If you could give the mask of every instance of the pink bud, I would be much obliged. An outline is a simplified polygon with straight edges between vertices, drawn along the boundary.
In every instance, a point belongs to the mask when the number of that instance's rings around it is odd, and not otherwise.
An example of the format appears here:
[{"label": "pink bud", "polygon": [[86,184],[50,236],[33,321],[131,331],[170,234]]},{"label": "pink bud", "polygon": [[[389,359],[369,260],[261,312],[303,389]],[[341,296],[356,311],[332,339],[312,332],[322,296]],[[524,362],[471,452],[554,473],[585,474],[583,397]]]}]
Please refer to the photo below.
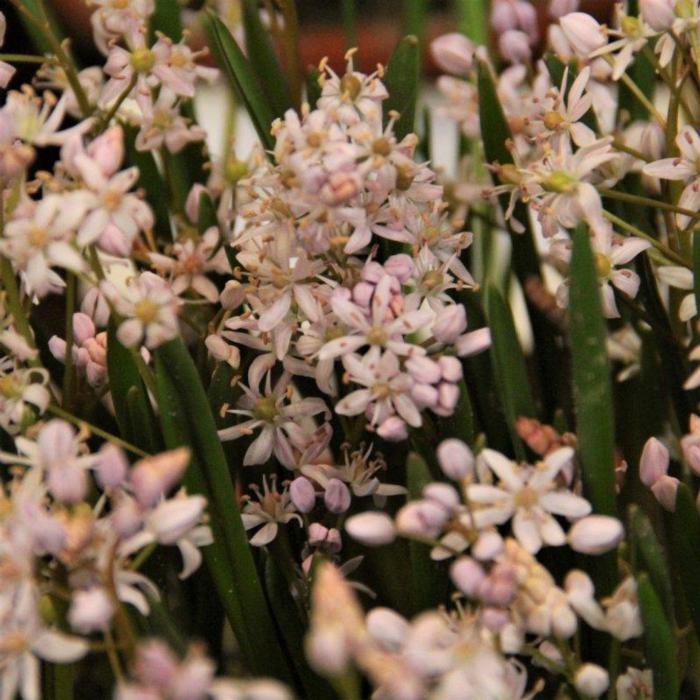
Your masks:
[{"label": "pink bud", "polygon": [[447,510],[436,502],[428,500],[411,501],[401,508],[396,517],[396,525],[399,532],[408,535],[414,535],[434,539],[439,535],[450,516]]},{"label": "pink bud", "polygon": [[63,339],[55,335],[49,339],[48,344],[49,349],[54,358],[64,364],[67,345],[64,339]]},{"label": "pink bud", "polygon": [[404,440],[408,437],[408,433],[406,424],[402,419],[397,416],[391,416],[384,421],[377,429],[376,431],[379,436],[388,441],[396,442]]},{"label": "pink bud", "polygon": [[82,345],[86,340],[95,336],[96,330],[94,323],[91,317],[86,314],[81,312],[78,312],[73,315],[72,322],[74,337],[76,343]]},{"label": "pink bud", "polygon": [[696,475],[700,475],[700,441],[696,434],[691,433],[681,438],[681,445],[684,458],[690,468]]},{"label": "pink bud", "polygon": [[393,521],[386,513],[378,511],[369,511],[352,516],[345,522],[345,530],[352,538],[365,545],[370,546],[378,546],[390,543],[395,539],[396,531]]},{"label": "pink bud", "polygon": [[101,488],[112,488],[120,486],[126,478],[129,466],[125,455],[121,448],[113,444],[107,443],[99,450],[99,460],[96,466],[95,473],[96,478]]},{"label": "pink bud", "polygon": [[409,280],[415,271],[415,266],[410,256],[402,253],[390,256],[386,261],[384,265],[385,272],[395,277],[403,284]]},{"label": "pink bud", "polygon": [[486,628],[494,633],[498,633],[511,621],[511,617],[508,611],[495,607],[482,607],[481,620]]},{"label": "pink bud", "polygon": [[378,607],[372,609],[367,615],[366,620],[368,631],[370,635],[375,641],[379,642],[384,649],[391,652],[396,652],[400,651],[404,644],[407,636],[410,632],[410,626],[402,616],[393,610],[382,607]]},{"label": "pink bud", "polygon": [[460,391],[459,388],[456,384],[445,382],[441,382],[438,388],[439,400],[440,407],[449,415],[453,412],[459,400]]},{"label": "pink bud", "polygon": [[680,482],[677,478],[665,475],[660,478],[652,485],[651,490],[658,503],[668,512],[675,512],[677,489]]},{"label": "pink bud", "polygon": [[550,0],[549,9],[549,14],[551,18],[558,19],[567,14],[575,12],[578,8],[579,4],[579,0]]},{"label": "pink bud", "polygon": [[575,12],[563,16],[560,20],[560,25],[566,38],[577,55],[582,58],[587,58],[591,53],[605,45],[607,41],[606,35],[600,24],[589,14],[581,12]]},{"label": "pink bud", "polygon": [[650,27],[656,31],[662,32],[670,29],[675,19],[675,13],[674,11],[676,0],[639,0],[639,10],[642,18]]},{"label": "pink bud", "polygon": [[206,499],[200,495],[178,497],[161,502],[147,517],[147,525],[161,544],[173,544],[185,535],[199,523],[206,505]]},{"label": "pink bud", "polygon": [[179,481],[189,461],[189,451],[186,447],[177,449],[142,459],[131,469],[130,480],[135,495],[140,504],[147,507],[153,506]]},{"label": "pink bud", "polygon": [[588,697],[594,698],[598,698],[608,689],[609,683],[609,676],[607,671],[602,667],[592,663],[584,663],[576,672],[574,679],[574,684],[578,692]]},{"label": "pink bud", "polygon": [[341,534],[337,528],[330,528],[328,532],[328,538],[327,536],[326,546],[329,552],[333,553],[337,553],[341,551],[342,547],[342,539]]},{"label": "pink bud", "polygon": [[16,72],[16,70],[13,66],[8,63],[4,61],[0,61],[0,88],[5,89]]},{"label": "pink bud", "polygon": [[511,29],[500,35],[498,45],[501,56],[507,61],[514,64],[527,63],[531,57],[531,50],[529,42],[529,37],[522,31]]},{"label": "pink bud", "polygon": [[220,297],[220,302],[223,308],[227,310],[236,310],[243,302],[246,295],[246,289],[241,283],[236,280],[229,280],[226,283]]},{"label": "pink bud", "polygon": [[468,446],[460,440],[452,438],[444,441],[440,444],[437,450],[437,457],[441,468],[447,477],[455,481],[460,481],[473,472],[475,460],[472,452]]},{"label": "pink bud", "polygon": [[435,384],[440,381],[442,373],[439,365],[436,361],[424,356],[410,358],[405,362],[405,367],[415,381],[424,384]]},{"label": "pink bud", "polygon": [[74,630],[82,634],[88,634],[106,629],[111,621],[114,611],[114,606],[109,596],[103,588],[94,587],[87,590],[78,591],[73,594],[71,605],[68,614],[68,621]]},{"label": "pink bud", "polygon": [[215,670],[213,662],[201,653],[191,652],[181,665],[172,686],[172,700],[200,700],[208,695],[208,690],[212,683]]},{"label": "pink bud", "polygon": [[298,511],[302,513],[308,513],[314,508],[315,504],[316,495],[314,487],[310,481],[305,476],[300,476],[292,481],[289,488],[289,491],[292,502]]},{"label": "pink bud", "polygon": [[200,183],[195,183],[188,194],[185,205],[185,212],[190,222],[197,224],[199,220],[199,214],[201,195],[207,192],[206,187]]},{"label": "pink bud", "polygon": [[103,327],[107,325],[110,315],[110,308],[106,300],[97,287],[92,287],[86,293],[81,304],[81,311],[90,316],[93,320],[96,326]]},{"label": "pink bud", "polygon": [[106,253],[120,257],[126,257],[130,255],[133,241],[132,237],[127,237],[121,229],[113,223],[109,222],[104,229],[97,241],[97,245],[99,249]]},{"label": "pink bud", "polygon": [[435,339],[439,342],[447,344],[453,344],[466,329],[467,325],[466,310],[461,304],[451,304],[443,308],[437,315],[432,327],[432,332]]},{"label": "pink bud", "polygon": [[456,511],[461,505],[461,500],[458,492],[451,484],[440,482],[433,482],[426,485],[423,489],[422,494],[424,498],[438,503],[448,512]]},{"label": "pink bud", "polygon": [[411,397],[418,407],[421,410],[427,407],[433,407],[437,406],[439,398],[438,390],[433,386],[426,384],[415,384],[411,389]]},{"label": "pink bud", "polygon": [[505,563],[496,563],[490,572],[488,576],[479,587],[479,597],[487,604],[501,607],[505,607],[511,603],[517,592],[517,577],[515,568],[509,564]]},{"label": "pink bud", "polygon": [[137,650],[134,666],[134,676],[147,685],[164,690],[172,684],[178,669],[178,662],[175,656],[164,643],[157,640],[152,640],[141,644]]},{"label": "pink bud", "polygon": [[209,335],[205,340],[205,344],[209,352],[216,360],[224,362],[230,365],[233,369],[237,369],[240,365],[240,351],[238,347],[227,342],[221,337],[217,335]]},{"label": "pink bud", "polygon": [[133,498],[124,495],[112,510],[110,518],[111,524],[118,536],[125,539],[136,533],[142,526],[143,521],[141,508]]},{"label": "pink bud", "polygon": [[363,280],[377,285],[385,274],[384,269],[381,264],[375,261],[369,261],[364,266],[361,272],[361,276]]},{"label": "pink bud", "polygon": [[491,344],[490,328],[485,327],[474,331],[470,332],[460,336],[455,343],[457,354],[461,357],[470,356],[481,352],[489,348]]},{"label": "pink bud", "polygon": [[621,522],[616,518],[603,515],[592,515],[583,518],[575,523],[569,531],[568,540],[570,547],[577,552],[594,555],[607,552],[615,548],[620,542],[624,535],[624,530]]},{"label": "pink bud", "polygon": [[353,300],[357,304],[365,309],[369,307],[374,293],[375,287],[374,285],[368,282],[358,282],[353,288],[352,292]]},{"label": "pink bud", "polygon": [[430,45],[431,54],[439,68],[455,75],[466,75],[473,65],[475,47],[474,43],[461,33],[455,32],[443,35],[434,40]]},{"label": "pink bud", "polygon": [[329,480],[324,493],[324,502],[329,511],[335,514],[339,514],[347,511],[351,504],[351,494],[346,484],[339,479],[334,478]]},{"label": "pink bud", "polygon": [[481,565],[469,556],[462,556],[453,562],[450,568],[450,577],[455,586],[470,598],[476,598],[479,588],[486,578],[486,575]]},{"label": "pink bud", "polygon": [[456,357],[450,356],[441,356],[438,361],[443,380],[454,383],[459,382],[462,378],[463,374],[461,362]]},{"label": "pink bud", "polygon": [[123,132],[121,126],[113,126],[92,141],[87,149],[87,153],[99,166],[105,176],[110,177],[115,173],[123,161],[124,153],[124,149]]},{"label": "pink bud", "polygon": [[669,465],[669,451],[657,438],[651,437],[645,444],[640,460],[640,478],[643,484],[649,488],[662,476],[667,473]]},{"label": "pink bud", "polygon": [[492,6],[491,15],[491,25],[495,32],[499,35],[509,30],[516,29],[519,24],[518,17],[515,11],[514,4],[508,0],[496,0]]}]

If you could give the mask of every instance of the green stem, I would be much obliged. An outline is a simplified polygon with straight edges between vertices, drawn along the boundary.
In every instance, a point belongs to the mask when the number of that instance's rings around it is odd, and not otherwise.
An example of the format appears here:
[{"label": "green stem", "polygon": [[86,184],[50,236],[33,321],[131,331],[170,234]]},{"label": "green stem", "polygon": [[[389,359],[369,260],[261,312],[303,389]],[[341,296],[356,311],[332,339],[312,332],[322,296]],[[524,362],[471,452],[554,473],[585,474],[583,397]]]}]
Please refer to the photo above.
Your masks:
[{"label": "green stem", "polygon": [[100,121],[96,132],[100,132],[108,127],[110,122],[114,117],[125,100],[136,85],[138,79],[138,75],[135,71],[128,84],[123,92],[118,97],[109,111]]},{"label": "green stem", "polygon": [[43,64],[52,62],[52,59],[42,56],[25,54],[9,53],[0,53],[0,61],[15,63],[24,63]]},{"label": "green stem", "polygon": [[284,19],[283,41],[287,65],[287,73],[290,83],[290,89],[294,105],[299,108],[302,98],[302,76],[301,61],[299,49],[299,26],[295,0],[281,0],[281,7]]},{"label": "green stem", "polygon": [[687,268],[692,269],[692,264],[682,256],[671,249],[667,246],[643,231],[604,209],[603,213],[604,217],[621,228],[634,235],[650,242],[652,246],[656,248],[671,261],[675,262],[680,265]]},{"label": "green stem", "polygon": [[683,208],[667,202],[613,190],[603,188],[598,190],[601,196],[605,198],[615,199],[626,202],[659,209],[683,215],[696,220],[700,220],[700,213],[695,211]]},{"label": "green stem", "polygon": [[156,396],[156,387],[155,378],[152,370],[148,366],[144,360],[139,350],[131,348],[131,352],[140,374],[146,386],[153,396]]},{"label": "green stem", "polygon": [[[666,119],[656,108],[653,104],[646,96],[632,79],[626,73],[622,73],[621,80],[630,91],[637,99],[658,122],[665,131],[666,128]],[[613,64],[613,59],[608,55],[604,56],[604,59],[612,66]]]},{"label": "green stem", "polygon": [[346,49],[358,48],[357,16],[355,0],[342,0],[342,22],[344,30]]},{"label": "green stem", "polygon": [[150,455],[138,447],[117,436],[112,434],[85,420],[76,416],[60,407],[54,404],[50,404],[47,409],[52,414],[74,424],[78,427],[86,427],[93,433],[112,443],[113,443],[134,454],[141,457],[146,457]]}]

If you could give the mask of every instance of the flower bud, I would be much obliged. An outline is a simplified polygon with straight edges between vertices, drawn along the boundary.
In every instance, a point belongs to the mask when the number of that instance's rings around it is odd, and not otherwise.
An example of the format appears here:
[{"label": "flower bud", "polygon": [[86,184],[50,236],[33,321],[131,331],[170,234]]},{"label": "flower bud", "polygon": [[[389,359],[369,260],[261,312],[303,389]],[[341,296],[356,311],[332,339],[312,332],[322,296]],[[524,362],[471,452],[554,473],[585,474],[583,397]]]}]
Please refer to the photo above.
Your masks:
[{"label": "flower bud", "polygon": [[233,369],[237,369],[240,365],[240,350],[236,346],[226,342],[222,337],[212,334],[205,339],[205,344],[209,352],[214,359],[224,362],[230,365]]},{"label": "flower bud", "polygon": [[559,605],[551,611],[552,623],[552,629],[554,636],[560,639],[568,639],[574,635],[577,629],[578,623],[577,617],[573,610],[567,605]]},{"label": "flower bud", "polygon": [[655,482],[651,488],[652,493],[660,505],[668,512],[675,512],[677,491],[678,486],[680,482],[677,478],[666,475],[664,475]]},{"label": "flower bud", "polygon": [[600,666],[590,663],[585,663],[577,670],[574,680],[574,684],[578,692],[588,697],[596,698],[601,696],[607,689],[609,685],[609,676],[607,671]]},{"label": "flower bud", "polygon": [[692,433],[681,438],[681,445],[684,458],[693,472],[697,475],[700,475],[700,442],[697,436]]},{"label": "flower bud", "polygon": [[560,26],[567,40],[577,55],[582,58],[586,58],[593,52],[607,43],[607,37],[602,27],[591,15],[581,12],[575,12],[563,16],[560,20]]},{"label": "flower bud", "polygon": [[454,383],[458,382],[463,378],[462,366],[461,362],[456,357],[450,356],[441,356],[438,361],[443,380]]},{"label": "flower bud", "polygon": [[433,408],[437,406],[439,402],[439,395],[438,391],[435,387],[428,384],[415,384],[411,389],[411,397],[419,408],[421,410],[427,407]]},{"label": "flower bud", "polygon": [[497,607],[491,607],[487,606],[482,608],[481,619],[485,627],[489,629],[491,632],[498,633],[510,622],[511,617],[508,611]]},{"label": "flower bud", "polygon": [[457,75],[464,75],[469,72],[473,64],[475,47],[474,43],[461,33],[455,32],[443,35],[435,39],[430,45],[430,52],[438,67],[447,72]]},{"label": "flower bud", "polygon": [[165,494],[179,481],[189,461],[190,455],[188,449],[183,447],[139,460],[131,471],[130,480],[133,491],[140,504],[147,507],[155,505],[160,499]]},{"label": "flower bud", "polygon": [[498,44],[499,48],[499,52],[506,61],[516,64],[528,62],[532,56],[528,36],[524,32],[513,29],[507,31],[500,35]]},{"label": "flower bud", "polygon": [[490,347],[491,343],[490,329],[486,327],[461,335],[455,343],[455,348],[458,356],[463,357],[470,356],[482,352]]},{"label": "flower bud", "polygon": [[466,595],[471,598],[477,598],[481,584],[486,580],[486,575],[481,565],[469,556],[462,556],[453,562],[450,568],[450,577],[455,586]]},{"label": "flower bud", "polygon": [[611,550],[617,546],[624,536],[624,530],[621,522],[613,517],[601,515],[591,515],[581,519],[573,525],[568,534],[568,541],[571,548],[580,553],[595,555],[604,553]]},{"label": "flower bud", "polygon": [[447,382],[441,382],[438,387],[439,407],[448,415],[452,414],[459,400],[460,391],[458,386],[455,384]]},{"label": "flower bud", "polygon": [[353,287],[352,294],[354,302],[365,309],[369,308],[376,286],[368,282],[359,282]]},{"label": "flower bud", "polygon": [[466,329],[467,325],[466,311],[463,305],[459,304],[451,304],[443,308],[437,315],[433,323],[432,329],[432,333],[435,339],[439,342],[447,344],[453,344]]},{"label": "flower bud", "polygon": [[97,287],[92,287],[86,293],[81,303],[81,311],[92,318],[96,326],[101,327],[106,326],[109,321],[111,311],[106,299]]},{"label": "flower bud", "polygon": [[106,177],[110,177],[117,171],[123,160],[124,156],[124,146],[123,131],[120,126],[113,126],[92,141],[87,148],[87,153],[98,165]]},{"label": "flower bud", "polygon": [[381,264],[375,261],[368,261],[361,270],[361,276],[364,281],[374,284],[378,284],[380,280],[384,277],[385,273],[384,269]]},{"label": "flower bud", "polygon": [[670,29],[675,19],[675,14],[674,10],[675,4],[675,0],[639,0],[639,8],[640,14],[644,21],[655,31],[662,32]]},{"label": "flower bud", "polygon": [[335,514],[339,514],[348,510],[351,504],[351,494],[346,484],[339,479],[334,478],[329,480],[324,493],[324,502],[329,511]]},{"label": "flower bud", "polygon": [[473,472],[475,462],[473,454],[469,447],[463,442],[455,438],[450,438],[439,444],[437,451],[437,456],[439,464],[442,470],[447,477],[455,481],[460,481]]},{"label": "flower bud", "polygon": [[367,614],[366,621],[369,634],[375,640],[380,643],[385,650],[392,652],[396,652],[400,651],[404,644],[407,636],[410,632],[410,624],[399,614],[390,608],[378,607],[373,609]]},{"label": "flower bud", "polygon": [[206,505],[206,499],[200,495],[195,495],[175,498],[161,502],[147,517],[147,525],[159,542],[166,545],[175,543],[199,523]]},{"label": "flower bud", "polygon": [[200,183],[195,183],[190,190],[187,197],[185,205],[185,212],[190,222],[196,225],[199,221],[201,195],[207,193],[206,187]]},{"label": "flower bud", "polygon": [[66,464],[48,468],[47,483],[48,489],[52,496],[57,500],[64,503],[78,503],[83,500],[87,494],[88,485],[87,471],[80,466],[73,464]]},{"label": "flower bud", "polygon": [[649,488],[660,478],[667,473],[669,465],[669,453],[667,448],[657,439],[652,436],[645,444],[640,460],[640,478],[643,484]]},{"label": "flower bud", "polygon": [[90,316],[81,312],[73,313],[72,324],[74,336],[74,341],[81,346],[86,340],[95,336],[96,332],[95,324]]},{"label": "flower bud", "polygon": [[433,482],[426,485],[423,489],[422,494],[424,499],[438,503],[449,513],[453,512],[460,508],[461,503],[459,494],[455,488],[450,484],[439,482]]},{"label": "flower bud", "polygon": [[125,480],[128,472],[128,462],[124,453],[119,447],[113,444],[107,443],[100,450],[98,456],[99,460],[96,466],[95,473],[97,481],[101,488],[112,488],[120,486]]},{"label": "flower bud", "polygon": [[384,270],[386,273],[396,277],[401,284],[405,284],[411,277],[415,271],[415,265],[411,257],[405,253],[401,253],[390,256],[386,261],[384,265]]},{"label": "flower bud", "polygon": [[111,621],[114,611],[114,606],[109,596],[102,587],[94,587],[87,590],[79,591],[74,593],[68,615],[68,620],[72,628],[81,634],[88,634],[106,629]]},{"label": "flower bud", "polygon": [[550,0],[549,8],[548,8],[550,17],[557,19],[567,14],[575,12],[578,8],[579,4],[579,0]]},{"label": "flower bud", "polygon": [[134,664],[134,675],[144,684],[158,688],[165,689],[173,683],[178,669],[177,658],[164,643],[157,640],[150,640],[138,646]]},{"label": "flower bud", "polygon": [[408,433],[406,424],[402,419],[397,416],[392,416],[388,418],[377,428],[376,433],[382,438],[388,441],[397,442],[405,439],[408,437]]},{"label": "flower bud", "polygon": [[436,361],[424,356],[419,356],[408,359],[405,364],[407,370],[415,381],[424,384],[435,384],[439,382],[441,378],[441,370],[439,365]]},{"label": "flower bud", "polygon": [[236,310],[243,302],[246,295],[246,289],[241,283],[236,280],[229,280],[226,283],[219,299],[222,306],[225,310]]},{"label": "flower bud", "polygon": [[316,494],[313,484],[305,476],[300,476],[292,481],[289,487],[289,492],[292,502],[297,510],[302,513],[309,513],[315,507]]},{"label": "flower bud", "polygon": [[401,508],[397,514],[396,519],[397,530],[403,534],[429,538],[434,539],[440,534],[449,517],[448,511],[435,501],[427,500],[411,501]]},{"label": "flower bud", "polygon": [[112,511],[110,518],[111,524],[115,532],[122,538],[127,538],[134,534],[141,528],[143,520],[142,516],[142,512],[136,501],[132,497],[125,496],[119,500],[118,504]]},{"label": "flower bud", "polygon": [[351,516],[345,523],[345,529],[352,538],[365,545],[370,546],[377,546],[390,543],[395,539],[396,531],[393,521],[387,514],[379,511],[370,511]]}]

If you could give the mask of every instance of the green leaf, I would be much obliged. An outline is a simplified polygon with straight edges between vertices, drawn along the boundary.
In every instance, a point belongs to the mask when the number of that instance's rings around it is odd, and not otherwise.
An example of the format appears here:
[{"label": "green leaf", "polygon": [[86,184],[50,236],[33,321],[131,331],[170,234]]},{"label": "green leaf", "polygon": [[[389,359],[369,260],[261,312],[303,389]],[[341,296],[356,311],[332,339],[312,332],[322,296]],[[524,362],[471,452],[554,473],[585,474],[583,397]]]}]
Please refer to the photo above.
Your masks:
[{"label": "green leaf", "polygon": [[179,42],[182,36],[181,6],[178,0],[155,0],[155,6],[154,13],[151,18],[150,28],[151,30],[151,41],[155,41],[155,31],[160,32],[167,36],[175,42]]},{"label": "green leaf", "polygon": [[[430,557],[431,546],[410,540],[409,544],[411,580],[410,584],[412,615],[435,607],[441,603],[447,594],[447,580],[439,563],[433,561]],[[434,481],[433,477],[424,460],[416,452],[411,452],[408,457],[406,466],[407,476],[406,484],[410,499],[420,499],[424,486]]]},{"label": "green leaf", "polygon": [[316,67],[313,67],[308,70],[306,78],[306,100],[313,110],[314,109],[318,100],[321,96],[322,89],[319,83],[320,73]]},{"label": "green leaf", "polygon": [[215,543],[203,551],[217,587],[222,603],[246,658],[246,662],[252,672],[271,674],[286,682],[290,682],[290,670],[276,634],[274,623],[267,605],[240,515],[236,496],[207,397],[194,364],[181,339],[174,339],[155,350],[157,392],[163,430],[168,447],[188,446],[192,453],[192,461],[186,475],[187,488],[207,496]]},{"label": "green leaf", "polygon": [[669,620],[674,620],[673,595],[670,573],[663,548],[657,538],[650,520],[642,510],[636,505],[630,505],[628,513],[629,529],[632,541],[640,560],[639,565],[647,572]]},{"label": "green leaf", "polygon": [[157,237],[161,242],[172,242],[172,234],[167,199],[163,194],[166,190],[166,185],[160,173],[152,153],[148,152],[137,151],[135,147],[136,129],[126,126],[125,131],[125,144],[128,162],[139,167],[139,178],[136,185],[144,191],[146,200],[151,207],[155,216],[155,224],[154,229]]},{"label": "green leaf", "polygon": [[700,634],[700,588],[698,584],[700,580],[700,519],[690,490],[687,485],[680,483],[677,490],[675,511],[667,517],[671,530],[669,539],[674,556],[674,569],[679,578],[684,592],[689,614],[697,634]]},{"label": "green leaf", "polygon": [[276,115],[250,63],[225,25],[214,13],[208,12],[204,20],[210,47],[218,63],[231,85],[245,105],[260,139],[266,149],[271,150],[274,146],[274,141],[270,132],[271,125]]},{"label": "green leaf", "polygon": [[394,130],[397,140],[401,140],[405,136],[414,131],[420,66],[420,53],[419,42],[416,36],[408,35],[401,40],[391,56],[386,69],[384,80],[389,95],[384,108],[384,121],[388,122],[390,111],[397,111],[401,117],[394,123]]},{"label": "green leaf", "polygon": [[293,108],[291,96],[289,89],[289,80],[282,70],[279,60],[271,39],[271,33],[262,23],[257,0],[243,0],[242,9],[248,59],[253,70],[268,99],[273,112],[276,117],[282,117],[286,110]]},{"label": "green leaf", "polygon": [[154,453],[158,451],[160,446],[153,410],[146,390],[131,352],[121,344],[116,335],[116,325],[110,322],[107,344],[107,366],[110,389],[115,409],[116,419],[122,437],[147,452]]},{"label": "green leaf", "polygon": [[413,35],[418,38],[420,47],[424,44],[427,22],[427,18],[428,4],[427,0],[404,0],[403,5],[403,20],[402,33],[409,35]]},{"label": "green leaf", "polygon": [[[49,26],[50,30],[57,39],[61,41],[64,35],[56,15],[52,8],[47,3],[40,0],[22,0],[22,5],[37,18],[41,20],[45,19]],[[26,31],[35,47],[43,54],[54,54],[53,46],[47,37],[47,32],[41,29],[22,12],[17,13],[19,21],[23,24]]]},{"label": "green leaf", "polygon": [[474,417],[474,413],[467,387],[463,379],[458,383],[459,393],[459,398],[453,414],[450,416],[440,419],[438,423],[440,435],[444,438],[458,438],[468,444],[473,444],[475,436]]},{"label": "green leaf", "polygon": [[646,657],[653,674],[654,700],[678,700],[680,686],[677,667],[678,652],[674,632],[664,612],[663,607],[647,575],[642,573],[638,578],[638,598],[644,630],[644,638]]},{"label": "green leaf", "polygon": [[520,416],[535,417],[537,413],[528,378],[525,360],[517,335],[510,307],[506,303],[500,291],[494,283],[488,283],[485,294],[486,310],[492,337],[491,353],[497,386],[517,457],[522,460],[525,456],[523,445],[515,429],[516,420]]},{"label": "green leaf", "polygon": [[611,515],[616,515],[614,461],[614,429],[613,406],[609,364],[606,349],[606,326],[602,315],[598,277],[588,234],[584,227],[580,226],[573,232],[573,248],[570,269],[571,284],[570,293],[570,343],[572,358],[572,373],[576,419],[576,430],[581,461],[584,490],[596,513]]},{"label": "green leaf", "polygon": [[487,46],[489,42],[490,30],[489,16],[490,8],[490,4],[489,0],[455,0],[458,30],[480,45]]}]

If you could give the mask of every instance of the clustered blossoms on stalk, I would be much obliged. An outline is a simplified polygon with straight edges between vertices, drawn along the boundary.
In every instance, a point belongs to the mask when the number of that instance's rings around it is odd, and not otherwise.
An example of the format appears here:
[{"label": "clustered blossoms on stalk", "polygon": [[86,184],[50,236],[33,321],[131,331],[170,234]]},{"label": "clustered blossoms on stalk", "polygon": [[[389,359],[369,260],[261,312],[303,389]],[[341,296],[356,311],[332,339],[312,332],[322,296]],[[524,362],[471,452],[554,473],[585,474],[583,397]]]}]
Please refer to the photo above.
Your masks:
[{"label": "clustered blossoms on stalk", "polygon": [[[387,68],[362,73],[352,49],[341,72],[324,59],[302,102],[295,68],[296,20],[292,2],[244,4],[245,52],[213,12],[204,20],[224,71],[240,91],[262,141],[243,157],[228,137],[221,158],[211,159],[192,101],[200,87],[219,79],[190,33],[151,0],[94,0],[90,24],[103,64],[78,69],[69,48],[26,2],[11,0],[20,16],[47,35],[51,53],[15,59],[40,65],[31,85],[17,85],[10,54],[0,60],[0,317],[0,698],[59,697],[55,664],[76,663],[104,652],[113,678],[94,692],[121,700],[360,700],[523,700],[536,697],[646,699],[687,689],[672,664],[692,654],[699,619],[696,595],[700,498],[693,494],[700,471],[699,362],[696,223],[700,216],[700,139],[695,116],[700,95],[700,5],[697,0],[639,0],[637,13],[619,2],[606,24],[579,10],[578,0],[494,0],[478,33],[494,45],[481,47],[460,32],[440,36],[429,48],[440,69],[438,111],[459,129],[458,165],[453,181],[431,160],[429,124],[421,137],[411,131],[405,55],[418,45],[404,41]],[[264,38],[267,32],[285,49],[289,86],[278,74]],[[217,669],[242,671],[245,680],[216,676]],[[237,13],[224,1],[219,12],[229,20]],[[581,300],[581,282],[590,281],[591,298]],[[537,12],[551,20],[545,37]],[[632,502],[625,525],[616,515]]]}]

